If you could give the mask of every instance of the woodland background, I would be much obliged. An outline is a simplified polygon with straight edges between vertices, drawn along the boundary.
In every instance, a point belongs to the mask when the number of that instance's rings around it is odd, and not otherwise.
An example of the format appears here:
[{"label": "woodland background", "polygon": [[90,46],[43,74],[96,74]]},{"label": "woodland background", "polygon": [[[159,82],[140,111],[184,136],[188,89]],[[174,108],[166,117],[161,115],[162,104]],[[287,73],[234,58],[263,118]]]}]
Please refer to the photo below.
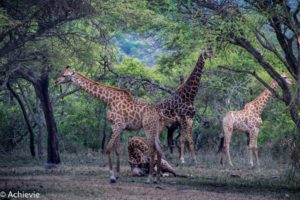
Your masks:
[{"label": "woodland background", "polygon": [[[300,34],[299,0],[286,1],[268,0],[259,1],[251,0],[230,1],[198,0],[157,0],[122,1],[110,0],[103,1],[91,0],[46,0],[42,1],[26,0],[1,0],[0,5],[0,154],[6,158],[13,158],[17,155],[25,154],[49,164],[57,164],[63,162],[62,155],[93,151],[102,152],[112,132],[106,117],[106,106],[86,93],[71,85],[55,86],[54,82],[64,68],[68,65],[94,80],[110,85],[128,89],[136,98],[155,103],[172,94],[177,87],[182,77],[186,79],[194,67],[197,59],[204,47],[213,47],[213,57],[206,62],[199,92],[195,102],[197,110],[193,131],[198,156],[216,152],[221,131],[221,120],[225,113],[231,110],[238,110],[261,93],[272,79],[276,79],[280,86],[262,114],[263,123],[259,135],[259,153],[279,162],[295,167],[299,166],[300,106],[300,59],[298,38]],[[238,154],[246,152],[246,136],[237,134],[233,136],[232,151]],[[294,83],[288,87],[279,76],[282,71],[287,72]],[[127,139],[132,135],[144,133],[127,132],[122,135],[124,155]],[[161,135],[162,143],[167,144],[167,129]],[[99,157],[106,156],[99,153]]]}]

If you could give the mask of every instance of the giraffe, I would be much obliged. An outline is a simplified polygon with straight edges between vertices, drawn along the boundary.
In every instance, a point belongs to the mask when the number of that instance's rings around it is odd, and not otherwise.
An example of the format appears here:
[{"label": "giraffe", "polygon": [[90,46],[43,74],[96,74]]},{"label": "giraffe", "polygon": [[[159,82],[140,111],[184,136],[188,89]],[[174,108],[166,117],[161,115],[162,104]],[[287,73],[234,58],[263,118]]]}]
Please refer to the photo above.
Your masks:
[{"label": "giraffe", "polygon": [[[132,174],[135,176],[143,176],[149,172],[149,146],[146,140],[143,138],[139,136],[132,136],[128,141],[128,157],[129,157],[128,161],[131,168]],[[173,168],[166,160],[162,159],[161,160],[161,172],[163,173],[167,172],[172,174],[176,177],[176,174]],[[157,159],[155,159],[155,162],[157,162]]]},{"label": "giraffe", "polygon": [[[234,130],[239,130],[237,131],[245,132],[248,138],[248,143],[250,159],[250,164],[253,168],[253,152],[257,162],[257,166],[259,166],[258,152],[257,147],[257,140],[259,132],[259,128],[262,123],[261,114],[272,95],[272,92],[267,88],[257,97],[252,101],[246,104],[242,110],[236,111],[231,111],[227,113],[223,119],[222,123],[223,129],[223,135],[221,139],[220,145],[219,152],[221,151],[221,164],[223,164],[224,155],[226,152],[230,166],[233,166],[231,159],[229,150],[231,137]],[[279,85],[274,79],[269,86],[274,90]],[[285,80],[287,84],[292,84],[285,73],[280,76]]]},{"label": "giraffe", "polygon": [[[160,147],[159,134],[161,129],[161,126],[172,122],[172,120],[165,117],[160,110],[153,105],[143,102],[135,100],[131,94],[126,90],[102,84],[92,80],[67,66],[56,82],[56,85],[71,82],[108,105],[108,120],[110,121],[113,134],[112,134],[111,138],[106,147],[106,153],[108,157],[110,176],[110,182],[114,184],[119,176],[120,170],[120,135],[123,130],[137,130],[144,129],[150,149],[150,170],[147,182],[153,182],[152,178],[154,173],[154,156],[157,155],[157,168],[158,176],[155,177],[154,182],[159,181],[160,167],[162,152]],[[113,169],[111,153],[114,147],[116,157],[116,167],[115,172]]]},{"label": "giraffe", "polygon": [[192,130],[193,118],[195,114],[194,100],[197,94],[203,69],[205,64],[205,60],[211,57],[211,49],[207,48],[203,53],[201,53],[195,66],[192,72],[186,81],[185,81],[178,87],[173,95],[167,98],[156,104],[156,106],[162,110],[165,116],[173,119],[180,124],[180,127],[182,131],[182,134],[180,134],[180,153],[179,151],[181,163],[185,163],[184,156],[184,137],[188,137],[189,145],[193,162],[196,163],[193,138],[192,135]]}]

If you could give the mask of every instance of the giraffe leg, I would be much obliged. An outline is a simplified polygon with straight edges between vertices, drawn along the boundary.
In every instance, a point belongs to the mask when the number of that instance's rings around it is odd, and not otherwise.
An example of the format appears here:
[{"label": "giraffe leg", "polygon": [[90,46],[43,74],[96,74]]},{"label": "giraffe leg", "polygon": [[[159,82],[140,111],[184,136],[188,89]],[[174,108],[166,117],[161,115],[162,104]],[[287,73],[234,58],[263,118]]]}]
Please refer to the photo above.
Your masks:
[{"label": "giraffe leg", "polygon": [[147,183],[152,183],[153,179],[154,167],[154,146],[152,141],[150,140],[152,139],[148,139],[149,144],[150,160],[149,169],[149,173],[147,181]]},{"label": "giraffe leg", "polygon": [[255,157],[256,157],[257,165],[259,168],[260,164],[258,156],[258,150],[257,146],[254,150]]},{"label": "giraffe leg", "polygon": [[180,146],[179,150],[180,150],[179,154],[181,163],[183,164],[185,163],[184,156],[184,145],[185,147],[184,142],[184,136],[185,132],[183,131],[182,130],[179,138],[179,144],[180,142],[179,148]]},{"label": "giraffe leg", "polygon": [[[232,133],[232,131],[233,129],[229,127],[225,126],[224,129],[224,145],[223,149],[224,147],[223,152],[224,150],[223,155],[226,152],[228,160],[229,165],[232,167],[233,167],[233,164],[231,160],[230,151],[230,144]],[[222,158],[221,156],[221,163],[223,159]]]},{"label": "giraffe leg", "polygon": [[250,146],[250,140],[251,142],[250,134],[251,136],[250,132],[248,132],[246,133],[247,137],[247,142],[249,154],[249,162],[250,166],[253,166],[253,159],[252,148]]},{"label": "giraffe leg", "polygon": [[116,181],[115,175],[113,170],[112,161],[111,152],[113,147],[113,143],[111,140],[107,145],[106,149],[106,153],[108,157],[109,168],[110,174],[110,183],[115,183]]},{"label": "giraffe leg", "polygon": [[226,153],[228,158],[229,165],[232,167],[233,167],[233,164],[231,160],[230,152],[229,147],[230,149],[230,145],[229,144],[225,146]]},{"label": "giraffe leg", "polygon": [[259,129],[257,128],[255,128],[249,132],[249,145],[250,161],[250,166],[252,167],[254,166],[253,159],[253,152],[256,158],[257,164],[258,166],[259,164],[258,154],[257,147],[257,139],[259,131]]},{"label": "giraffe leg", "polygon": [[111,138],[107,145],[106,150],[106,151],[108,158],[110,174],[110,183],[116,183],[116,177],[113,169],[111,153],[113,147],[115,147],[115,142],[117,138],[118,138],[120,134],[123,129],[120,127],[116,125],[112,125],[112,129],[113,133]]},{"label": "giraffe leg", "polygon": [[160,143],[158,135],[155,139],[155,149],[157,156],[157,167],[156,180],[153,182],[158,183],[160,181],[161,169],[162,152],[162,150],[160,144]]},{"label": "giraffe leg", "polygon": [[195,154],[194,143],[193,139],[192,130],[193,119],[189,118],[187,120],[186,126],[187,125],[185,130],[187,138],[188,138],[189,146],[191,154],[192,159],[194,164],[198,163],[197,162]]},{"label": "giraffe leg", "polygon": [[[160,117],[155,108],[152,110],[147,111],[149,112],[144,113],[143,124],[144,131],[147,137],[149,146],[150,156],[150,167],[149,174],[147,182],[151,183],[153,178],[154,172],[155,154],[157,153],[161,160],[162,151],[160,151],[159,132],[161,128],[160,125],[160,120],[159,122]],[[156,179],[160,180],[159,179],[160,174],[157,174],[157,175]],[[158,170],[160,170],[160,166],[158,166]],[[161,162],[160,160],[159,163]]]},{"label": "giraffe leg", "polygon": [[252,152],[253,148],[249,146],[249,163],[252,168],[253,166],[253,156]]},{"label": "giraffe leg", "polygon": [[115,145],[116,161],[116,171],[115,169],[116,173],[116,179],[118,179],[120,174],[120,155],[121,151],[120,140],[120,135],[116,138]]},{"label": "giraffe leg", "polygon": [[251,155],[250,160],[250,164],[252,168],[254,165],[253,160],[252,153],[254,153],[257,165],[259,168],[260,163],[259,162],[257,146],[257,139],[259,131],[259,129],[258,128],[254,128],[250,133],[250,140],[249,147],[251,152],[250,157]]}]

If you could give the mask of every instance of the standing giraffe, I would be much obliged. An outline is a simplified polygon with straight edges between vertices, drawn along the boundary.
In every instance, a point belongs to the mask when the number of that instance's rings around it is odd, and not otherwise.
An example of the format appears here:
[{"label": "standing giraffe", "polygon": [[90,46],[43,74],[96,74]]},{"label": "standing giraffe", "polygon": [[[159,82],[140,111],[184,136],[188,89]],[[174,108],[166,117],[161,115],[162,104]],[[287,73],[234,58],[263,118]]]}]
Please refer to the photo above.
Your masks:
[{"label": "standing giraffe", "polygon": [[[56,84],[71,82],[108,105],[108,118],[111,124],[113,134],[106,148],[106,152],[108,156],[110,175],[110,182],[114,184],[119,175],[120,171],[120,135],[123,130],[139,130],[143,128],[149,143],[150,151],[150,170],[148,180],[148,182],[152,182],[152,176],[154,173],[154,156],[157,155],[157,170],[158,176],[156,176],[154,182],[159,181],[161,156],[162,156],[162,151],[160,146],[159,135],[162,126],[173,121],[163,116],[160,110],[153,105],[138,101],[137,102],[128,91],[118,88],[105,85],[92,80],[73,70],[68,65],[57,80]],[[115,148],[116,158],[116,174],[113,169],[111,154],[113,147]]]},{"label": "standing giraffe", "polygon": [[[233,166],[231,159],[229,150],[231,137],[234,130],[245,132],[247,134],[248,140],[250,159],[250,165],[253,166],[253,154],[254,152],[256,159],[258,167],[259,165],[258,153],[257,146],[257,140],[259,132],[259,128],[262,123],[261,114],[272,95],[272,92],[267,88],[257,97],[252,101],[246,104],[242,110],[238,111],[231,111],[227,113],[223,119],[223,136],[221,139],[219,151],[221,151],[221,163],[222,165],[225,152],[227,154],[229,165]],[[275,89],[279,84],[274,80],[270,83],[270,88]],[[292,84],[285,73],[280,76],[285,80],[287,84]]]},{"label": "standing giraffe", "polygon": [[[128,157],[129,157],[128,161],[131,168],[132,174],[135,176],[142,176],[148,173],[149,171],[149,151],[150,149],[148,144],[146,140],[143,138],[139,136],[132,136],[128,141]],[[166,160],[162,159],[161,160],[161,173],[166,173],[164,172],[170,173],[176,176],[176,174],[173,168]],[[155,157],[155,166],[157,161]]]},{"label": "standing giraffe", "polygon": [[192,158],[194,163],[196,162],[192,132],[193,116],[194,118],[195,112],[194,101],[199,87],[200,81],[204,66],[205,60],[211,57],[211,49],[206,49],[199,57],[194,69],[190,75],[187,80],[182,83],[172,96],[156,104],[156,106],[162,110],[165,116],[173,119],[180,124],[182,132],[180,135],[180,157],[181,163],[185,163],[184,156],[184,137],[186,136],[188,140]]}]

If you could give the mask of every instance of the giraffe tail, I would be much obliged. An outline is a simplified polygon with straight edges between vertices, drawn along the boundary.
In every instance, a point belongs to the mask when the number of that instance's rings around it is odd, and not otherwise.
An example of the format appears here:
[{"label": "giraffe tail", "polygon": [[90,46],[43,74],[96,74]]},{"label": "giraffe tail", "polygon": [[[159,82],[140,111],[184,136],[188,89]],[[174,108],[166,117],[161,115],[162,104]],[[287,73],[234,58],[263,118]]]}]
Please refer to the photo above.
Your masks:
[{"label": "giraffe tail", "polygon": [[217,153],[220,153],[222,150],[224,146],[224,136],[222,136],[220,140],[219,148],[218,149]]},{"label": "giraffe tail", "polygon": [[176,174],[176,176],[174,175],[176,177],[188,178],[189,176],[190,175],[180,174]]}]

